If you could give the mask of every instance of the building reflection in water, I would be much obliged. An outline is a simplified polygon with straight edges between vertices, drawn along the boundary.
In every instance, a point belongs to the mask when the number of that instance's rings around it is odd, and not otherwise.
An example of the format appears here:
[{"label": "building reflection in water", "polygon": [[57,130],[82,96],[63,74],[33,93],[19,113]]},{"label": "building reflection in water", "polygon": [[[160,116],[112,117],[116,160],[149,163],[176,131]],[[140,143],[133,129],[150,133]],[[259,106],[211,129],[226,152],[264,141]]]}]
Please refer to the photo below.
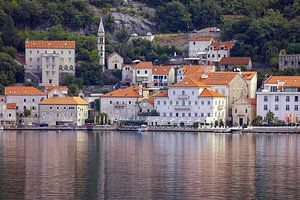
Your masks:
[{"label": "building reflection in water", "polygon": [[0,199],[124,199],[152,199],[156,198],[173,199],[270,199],[287,197],[294,199],[300,196],[300,178],[299,161],[300,135],[254,135],[250,134],[240,135],[176,133],[146,133],[141,135],[134,133],[102,132],[6,132],[0,134]]}]

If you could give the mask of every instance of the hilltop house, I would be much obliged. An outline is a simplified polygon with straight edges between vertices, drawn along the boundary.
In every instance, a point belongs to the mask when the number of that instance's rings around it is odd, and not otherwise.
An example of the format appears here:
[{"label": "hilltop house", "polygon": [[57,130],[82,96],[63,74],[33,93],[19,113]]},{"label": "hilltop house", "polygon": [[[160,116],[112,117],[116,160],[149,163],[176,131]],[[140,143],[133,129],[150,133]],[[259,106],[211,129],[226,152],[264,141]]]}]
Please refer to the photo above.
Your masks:
[{"label": "hilltop house", "polygon": [[110,54],[107,59],[107,66],[108,70],[121,70],[123,65],[123,57],[117,53],[115,51],[114,53]]},{"label": "hilltop house", "polygon": [[152,70],[153,78],[152,76],[153,83],[153,87],[166,87],[172,85],[175,81],[175,70],[173,66],[154,66]]},{"label": "hilltop house", "polygon": [[218,64],[221,60],[222,58],[226,57],[230,57],[230,51],[234,45],[235,44],[231,41],[226,41],[228,42],[212,42],[212,43],[208,48],[207,54],[207,58],[206,60],[208,65]]},{"label": "hilltop house", "polygon": [[36,82],[43,86],[49,85],[53,86],[57,86],[63,83],[66,75],[75,75],[75,41],[57,41],[35,40],[25,40],[25,57],[26,61],[25,70],[25,80],[31,80],[32,82]]},{"label": "hilltop house", "polygon": [[231,70],[235,67],[240,67],[242,66],[247,68],[248,69],[252,69],[252,62],[250,57],[224,57],[220,60],[219,67],[220,71],[224,71]]}]

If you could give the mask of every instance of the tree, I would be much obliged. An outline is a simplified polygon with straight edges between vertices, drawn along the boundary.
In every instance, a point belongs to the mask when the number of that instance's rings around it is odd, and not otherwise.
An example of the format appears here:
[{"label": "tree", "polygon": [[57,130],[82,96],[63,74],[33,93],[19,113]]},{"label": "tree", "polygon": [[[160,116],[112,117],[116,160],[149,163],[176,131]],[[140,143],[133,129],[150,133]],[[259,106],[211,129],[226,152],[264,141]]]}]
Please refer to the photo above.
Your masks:
[{"label": "tree", "polygon": [[31,110],[25,109],[24,112],[24,116],[27,117],[31,115]]},{"label": "tree", "polygon": [[268,125],[272,124],[272,122],[273,124],[275,120],[274,113],[270,111],[266,114],[266,117]]},{"label": "tree", "polygon": [[260,115],[256,116],[257,117],[253,120],[252,124],[255,125],[262,125],[263,118],[261,117],[263,116],[258,116]]},{"label": "tree", "polygon": [[175,32],[186,31],[188,30],[190,25],[191,25],[191,16],[189,12],[188,14],[187,8],[181,3],[177,1],[174,1],[167,3],[164,5],[159,6],[156,11],[156,19],[158,27],[161,32]]}]

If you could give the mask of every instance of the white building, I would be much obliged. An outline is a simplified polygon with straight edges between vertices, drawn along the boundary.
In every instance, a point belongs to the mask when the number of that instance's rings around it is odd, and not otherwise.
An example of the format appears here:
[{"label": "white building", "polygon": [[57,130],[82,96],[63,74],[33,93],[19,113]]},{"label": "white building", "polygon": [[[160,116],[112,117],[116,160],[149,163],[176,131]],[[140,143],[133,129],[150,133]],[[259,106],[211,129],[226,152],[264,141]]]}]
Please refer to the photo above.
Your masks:
[{"label": "white building", "polygon": [[229,41],[225,42],[212,42],[212,44],[208,47],[207,56],[207,64],[211,65],[212,64],[218,64],[221,60],[222,58],[226,57],[230,57],[230,51],[234,44],[232,41]]},{"label": "white building", "polygon": [[207,65],[185,65],[187,66],[183,66],[179,68],[178,67],[176,81],[177,83],[181,81],[186,77],[192,78],[195,77],[199,77],[203,74],[208,72],[212,72],[215,71],[215,66]]},{"label": "white building", "polygon": [[110,121],[115,122],[121,120],[136,120],[138,117],[137,113],[139,112],[139,108],[137,102],[138,102],[143,98],[148,98],[149,96],[149,92],[141,87],[142,86],[133,86],[127,88],[115,90],[106,94],[100,96],[100,112],[102,113],[106,113]]},{"label": "white building", "polygon": [[189,50],[189,58],[200,58],[204,61],[206,60],[207,50],[208,52],[208,47],[212,44],[214,40],[213,37],[193,37],[189,39],[189,46],[188,44]]},{"label": "white building", "polygon": [[110,54],[107,59],[107,68],[110,70],[121,70],[123,65],[123,57],[117,53],[115,52],[111,54]]},{"label": "white building", "polygon": [[35,40],[25,40],[25,57],[26,61],[25,70],[25,79],[30,81],[37,82],[44,86],[49,85],[56,86],[62,84],[66,75],[75,75],[75,41],[57,41]]},{"label": "white building", "polygon": [[154,108],[159,114],[159,116],[152,116],[147,118],[147,120],[149,125],[175,125],[179,126],[189,125],[193,125],[194,122],[199,122],[203,124],[213,124],[217,121],[219,124],[221,120],[224,124],[226,120],[226,97],[212,90],[205,84],[190,78],[185,78],[184,80],[174,85],[167,90],[158,94],[154,96]]},{"label": "white building", "polygon": [[0,102],[0,124],[3,126],[11,126],[16,125],[17,118],[16,117],[16,103],[8,103]]},{"label": "white building", "polygon": [[257,115],[262,116],[266,121],[266,114],[270,111],[274,113],[275,119],[284,121],[287,123],[298,123],[300,114],[299,106],[300,106],[299,100],[300,96],[300,76],[270,76],[264,83],[263,89],[257,92]]},{"label": "white building", "polygon": [[50,126],[61,125],[72,125],[81,126],[85,124],[85,120],[88,119],[88,104],[86,101],[79,97],[53,97],[51,98],[45,99],[41,102],[39,104],[39,122],[42,123],[46,123]]},{"label": "white building", "polygon": [[98,30],[97,47],[98,51],[99,61],[99,66],[100,64],[103,68],[104,70],[105,62],[105,32],[102,19],[101,18]]},{"label": "white building", "polygon": [[29,86],[8,86],[10,87],[5,87],[5,93],[6,103],[16,103],[16,110],[18,114],[24,115],[24,110],[30,110],[31,112],[31,117],[37,118],[38,116],[38,104],[43,100],[47,98],[47,93],[41,91],[36,88]]},{"label": "white building", "polygon": [[170,86],[175,83],[175,71],[174,66],[168,65],[170,66],[154,66],[152,70],[153,77],[152,78],[153,82],[152,86],[155,87],[165,87]]}]

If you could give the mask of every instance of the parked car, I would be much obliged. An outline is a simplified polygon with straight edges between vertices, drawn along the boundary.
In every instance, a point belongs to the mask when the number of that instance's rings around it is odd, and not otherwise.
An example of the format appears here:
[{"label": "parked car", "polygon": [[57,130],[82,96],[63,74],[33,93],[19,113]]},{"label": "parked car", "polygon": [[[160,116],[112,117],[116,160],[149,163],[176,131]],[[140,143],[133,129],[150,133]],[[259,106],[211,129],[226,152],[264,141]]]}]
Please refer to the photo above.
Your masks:
[{"label": "parked car", "polygon": [[39,123],[39,127],[48,127],[48,124],[46,123]]}]

